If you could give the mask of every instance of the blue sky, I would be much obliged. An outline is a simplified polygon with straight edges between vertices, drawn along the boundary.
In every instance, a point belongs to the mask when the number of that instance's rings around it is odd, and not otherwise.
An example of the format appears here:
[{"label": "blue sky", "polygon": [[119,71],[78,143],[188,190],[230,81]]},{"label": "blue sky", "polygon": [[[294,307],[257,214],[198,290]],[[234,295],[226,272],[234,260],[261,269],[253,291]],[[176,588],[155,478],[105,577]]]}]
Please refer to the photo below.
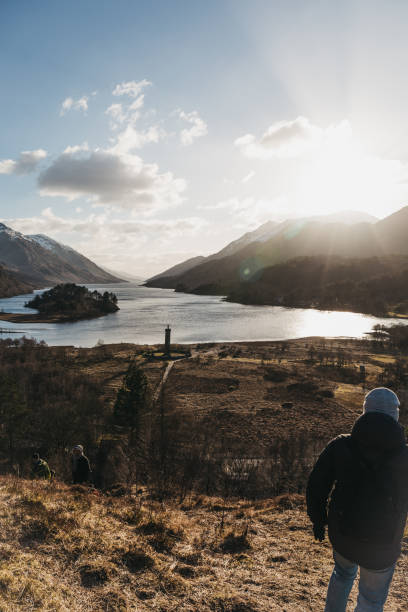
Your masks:
[{"label": "blue sky", "polygon": [[406,27],[408,11],[407,2],[337,1],[206,0],[143,1],[139,0],[1,1],[0,6],[0,203],[2,220],[24,233],[45,233],[74,247],[103,265],[145,277],[193,255],[211,253],[266,220],[358,209],[382,218],[406,204],[408,192],[408,148],[406,112],[408,105]]}]

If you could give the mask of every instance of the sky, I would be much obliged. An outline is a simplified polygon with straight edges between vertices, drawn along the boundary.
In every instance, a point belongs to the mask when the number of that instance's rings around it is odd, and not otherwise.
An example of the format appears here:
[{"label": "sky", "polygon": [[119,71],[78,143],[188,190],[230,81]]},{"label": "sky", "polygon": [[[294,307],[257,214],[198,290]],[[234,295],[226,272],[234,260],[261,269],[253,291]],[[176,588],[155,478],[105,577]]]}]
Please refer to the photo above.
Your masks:
[{"label": "sky", "polygon": [[6,224],[26,234],[43,233],[80,251],[103,267],[146,278],[188,258],[216,252],[230,242],[267,221],[326,214],[344,210],[358,210],[382,218],[408,204],[408,40],[406,36],[407,1],[347,0],[171,0],[40,0],[0,0],[0,217]]}]

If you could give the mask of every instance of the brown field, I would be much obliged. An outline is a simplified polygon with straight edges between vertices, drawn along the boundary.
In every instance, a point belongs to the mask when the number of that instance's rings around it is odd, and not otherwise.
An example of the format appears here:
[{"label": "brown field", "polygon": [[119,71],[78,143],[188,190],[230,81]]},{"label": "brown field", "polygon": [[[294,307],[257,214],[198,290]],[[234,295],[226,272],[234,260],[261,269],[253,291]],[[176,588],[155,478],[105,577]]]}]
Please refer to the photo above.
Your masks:
[{"label": "brown field", "polygon": [[[254,488],[244,497],[221,487],[218,496],[203,494],[193,487],[159,502],[153,488],[139,485],[103,493],[58,483],[42,483],[0,476],[0,610],[6,612],[35,610],[54,611],[83,611],[238,612],[298,612],[323,610],[325,593],[332,566],[330,544],[314,543],[301,494],[309,468],[320,449],[335,435],[349,431],[360,411],[365,391],[387,381],[396,356],[382,352],[367,342],[310,338],[285,342],[193,345],[191,358],[173,362],[171,369],[165,360],[147,360],[146,353],[153,348],[125,344],[97,346],[91,349],[59,348],[54,351],[60,360],[66,352],[67,366],[88,375],[97,382],[107,403],[112,405],[132,358],[142,364],[156,400],[152,409],[162,416],[163,429],[172,449],[169,458],[177,460],[197,448],[201,458],[211,455],[224,462],[225,457],[251,459],[272,456],[274,444],[287,442],[272,469],[279,470],[284,463],[288,472],[282,485],[293,492],[278,496],[260,495],[258,480],[257,499],[251,499]],[[400,612],[408,608],[408,538],[407,534],[385,611]],[[365,365],[366,381],[360,380],[359,365]],[[296,482],[287,477],[296,469],[299,473]],[[400,419],[406,425],[406,411],[403,406]],[[169,375],[161,390],[161,380],[166,370]],[[355,603],[356,587],[350,597]],[[281,456],[285,447],[290,455]]]},{"label": "brown field", "polygon": [[[5,612],[37,610],[65,612],[106,611],[114,612],[155,610],[163,612],[179,610],[183,612],[299,612],[323,610],[326,586],[331,572],[331,550],[328,542],[314,543],[305,513],[303,496],[289,495],[256,502],[192,496],[180,504],[170,503],[160,504],[151,500],[143,489],[117,498],[56,483],[33,482],[0,477],[0,498],[1,502],[0,609]],[[404,553],[398,565],[386,608],[386,612],[401,612],[407,609],[408,546],[404,542]],[[356,588],[350,598],[355,602]]]}]

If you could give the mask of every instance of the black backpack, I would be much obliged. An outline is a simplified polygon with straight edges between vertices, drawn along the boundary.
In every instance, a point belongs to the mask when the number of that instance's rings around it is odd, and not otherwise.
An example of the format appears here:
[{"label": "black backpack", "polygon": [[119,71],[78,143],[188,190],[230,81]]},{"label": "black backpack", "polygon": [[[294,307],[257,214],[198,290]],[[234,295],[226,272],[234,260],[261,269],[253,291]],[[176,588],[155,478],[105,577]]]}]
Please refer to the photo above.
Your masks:
[{"label": "black backpack", "polygon": [[344,535],[360,541],[372,541],[385,544],[393,542],[401,513],[401,506],[398,493],[398,489],[390,463],[391,459],[401,452],[400,448],[391,452],[386,452],[373,463],[369,463],[363,456],[353,441],[349,439],[349,446],[351,457],[351,462],[346,474],[337,481],[334,502],[334,507],[338,520],[340,532]]}]

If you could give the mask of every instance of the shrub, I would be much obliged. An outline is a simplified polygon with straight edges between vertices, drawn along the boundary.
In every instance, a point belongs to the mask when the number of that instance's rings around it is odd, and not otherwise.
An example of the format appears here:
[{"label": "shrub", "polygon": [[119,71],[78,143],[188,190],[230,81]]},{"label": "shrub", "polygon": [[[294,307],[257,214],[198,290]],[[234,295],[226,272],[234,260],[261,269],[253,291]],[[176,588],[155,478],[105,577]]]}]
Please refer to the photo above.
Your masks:
[{"label": "shrub", "polygon": [[109,577],[109,573],[108,568],[102,565],[92,564],[85,564],[79,568],[82,586],[89,588],[103,584],[107,581]]},{"label": "shrub", "polygon": [[241,534],[237,534],[233,531],[229,532],[224,538],[220,546],[221,551],[232,554],[237,553],[243,552],[244,550],[248,550],[251,546],[248,540],[247,535],[247,529]]},{"label": "shrub", "polygon": [[283,382],[287,379],[289,375],[288,374],[284,369],[270,366],[270,367],[265,368],[264,375],[264,379],[270,382],[277,382],[275,383]]},{"label": "shrub", "polygon": [[122,561],[127,568],[131,573],[136,573],[145,571],[154,567],[155,563],[153,558],[140,549],[133,549],[126,552],[122,557]]}]

